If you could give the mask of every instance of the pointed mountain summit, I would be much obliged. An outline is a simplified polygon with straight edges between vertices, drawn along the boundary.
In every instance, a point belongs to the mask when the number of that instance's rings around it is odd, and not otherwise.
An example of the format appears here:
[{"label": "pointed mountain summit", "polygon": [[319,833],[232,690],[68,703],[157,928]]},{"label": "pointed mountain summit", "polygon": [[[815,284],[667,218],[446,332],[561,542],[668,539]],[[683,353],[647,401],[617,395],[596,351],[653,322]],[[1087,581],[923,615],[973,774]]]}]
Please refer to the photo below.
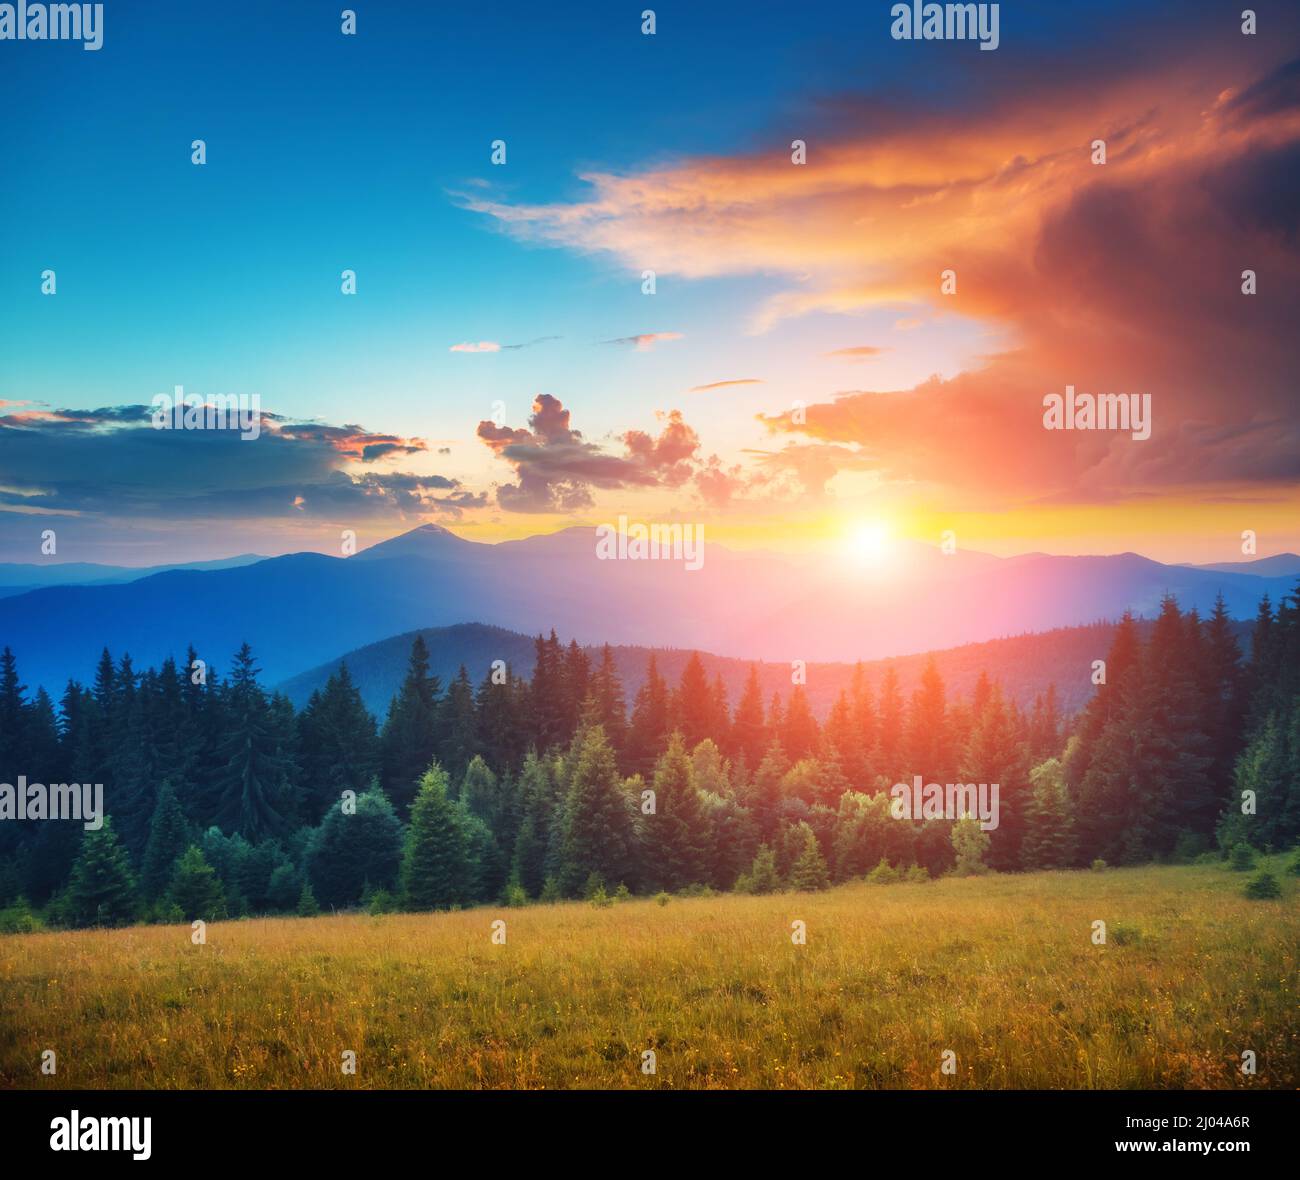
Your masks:
[{"label": "pointed mountain summit", "polygon": [[444,557],[481,547],[477,543],[463,539],[444,527],[433,523],[427,523],[409,531],[380,542],[362,550],[356,554],[356,559],[410,557]]}]

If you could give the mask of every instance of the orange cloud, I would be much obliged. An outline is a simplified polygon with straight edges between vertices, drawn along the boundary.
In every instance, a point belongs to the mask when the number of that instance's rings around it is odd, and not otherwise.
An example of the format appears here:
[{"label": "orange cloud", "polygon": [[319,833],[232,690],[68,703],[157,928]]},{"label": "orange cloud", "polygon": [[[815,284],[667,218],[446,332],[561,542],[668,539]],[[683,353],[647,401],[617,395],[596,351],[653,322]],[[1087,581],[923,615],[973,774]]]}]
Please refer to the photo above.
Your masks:
[{"label": "orange cloud", "polygon": [[690,392],[702,392],[725,388],[759,384],[764,383],[759,379],[746,378],[720,381],[691,387]]},{"label": "orange cloud", "polygon": [[[930,380],[909,390],[851,390],[805,410],[762,418],[768,429],[832,448],[810,452],[809,484],[817,483],[828,462],[1001,505],[1021,500],[1099,500],[1161,488],[1293,481],[1300,477],[1300,429],[1294,409],[1294,292],[1300,284],[1300,68],[1254,38],[1227,39],[1211,23],[1192,21],[1138,55],[1106,50],[1012,68],[971,101],[940,113],[904,107],[843,102],[801,167],[781,151],[684,160],[630,175],[587,173],[591,199],[566,204],[516,205],[479,198],[469,203],[522,237],[614,256],[625,264],[693,278],[760,274],[785,278],[785,287],[753,308],[752,330],[813,313],[851,313],[875,306],[909,305],[917,310],[897,326],[938,311],[985,322],[1007,344],[951,380]],[[1095,393],[1150,393],[1153,407],[1152,437],[1043,430],[1042,398],[1069,385]],[[1259,275],[1259,294],[1240,291],[1245,268]],[[941,294],[941,273],[956,275],[956,294]],[[1095,163],[1097,140],[1105,140],[1106,163]]]}]

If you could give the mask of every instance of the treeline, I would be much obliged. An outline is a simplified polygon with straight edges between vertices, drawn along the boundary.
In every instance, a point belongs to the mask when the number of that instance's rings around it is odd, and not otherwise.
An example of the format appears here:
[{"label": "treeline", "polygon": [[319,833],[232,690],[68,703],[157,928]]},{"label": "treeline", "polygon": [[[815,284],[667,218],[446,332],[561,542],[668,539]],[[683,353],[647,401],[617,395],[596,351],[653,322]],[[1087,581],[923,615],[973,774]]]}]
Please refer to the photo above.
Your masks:
[{"label": "treeline", "polygon": [[[968,699],[950,699],[933,662],[906,701],[890,669],[874,687],[860,670],[822,724],[813,716],[802,684],[764,701],[755,669],[735,706],[694,656],[674,687],[659,675],[654,658],[629,710],[609,648],[594,665],[578,644],[538,637],[531,681],[498,663],[475,686],[465,669],[444,689],[417,634],[404,680],[379,727],[343,665],[298,713],[286,698],[264,690],[247,644],[222,679],[194,653],[143,672],[104,651],[92,686],[69,683],[57,707],[43,690],[28,698],[9,650],[0,659],[0,782],[102,782],[110,822],[97,833],[74,822],[0,823],[0,905],[22,899],[55,922],[69,925],[354,906],[427,908],[614,891],[811,887],[876,871],[1011,870],[1194,855],[1211,841],[1285,847],[1300,835],[1300,693],[1295,600],[1261,606],[1245,664],[1221,601],[1206,622],[1167,599],[1145,641],[1130,615],[1120,622],[1105,662],[1105,679],[1069,734],[1049,689],[1026,711],[983,676]],[[927,782],[999,783],[1000,825],[986,835],[946,820],[902,821],[891,816],[889,787],[919,774]],[[1254,791],[1254,810],[1242,813],[1242,791]]]}]

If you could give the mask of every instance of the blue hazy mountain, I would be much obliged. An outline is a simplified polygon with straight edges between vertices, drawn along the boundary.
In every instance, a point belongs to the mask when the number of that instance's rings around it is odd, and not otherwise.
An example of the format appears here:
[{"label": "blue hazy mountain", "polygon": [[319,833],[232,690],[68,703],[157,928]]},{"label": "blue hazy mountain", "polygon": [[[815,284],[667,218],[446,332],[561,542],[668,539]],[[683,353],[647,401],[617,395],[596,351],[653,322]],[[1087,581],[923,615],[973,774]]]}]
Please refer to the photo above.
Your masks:
[{"label": "blue hazy mountain", "polygon": [[25,683],[58,693],[69,676],[88,680],[102,647],[144,665],[184,654],[187,644],[223,672],[241,641],[251,643],[268,684],[282,681],[357,648],[415,629],[476,622],[527,635],[552,629],[581,643],[692,648],[738,658],[837,663],[948,648],[974,642],[1117,618],[1126,608],[1150,617],[1166,592],[1206,613],[1220,591],[1235,618],[1251,618],[1264,592],[1276,599],[1294,588],[1295,578],[1167,565],[1136,555],[1063,557],[1035,554],[1005,559],[968,551],[945,555],[923,544],[899,546],[882,569],[863,569],[845,557],[736,552],[710,542],[703,568],[689,572],[680,561],[599,560],[593,529],[575,529],[494,545],[468,541],[429,524],[346,558],[302,552],[226,569],[172,569],[120,584],[45,587],[0,599],[0,643],[14,648]]},{"label": "blue hazy mountain", "polygon": [[245,554],[229,558],[198,562],[168,564],[146,567],[130,567],[78,562],[22,563],[0,563],[0,597],[6,597],[44,586],[113,584],[134,581],[157,573],[175,570],[210,570],[230,568],[266,560],[263,555]]},{"label": "blue hazy mountain", "polygon": [[[951,649],[864,662],[863,669],[870,683],[878,685],[885,666],[892,665],[905,700],[918,685],[927,661],[933,656],[949,695],[969,697],[980,674],[988,674],[1009,697],[1028,709],[1036,696],[1054,684],[1062,711],[1070,714],[1083,706],[1092,694],[1092,661],[1105,655],[1113,637],[1116,624],[1100,623],[959,646]],[[422,635],[429,652],[430,671],[446,686],[464,665],[477,687],[496,660],[504,660],[514,673],[530,679],[536,663],[533,637],[475,623],[403,633],[355,650],[284,681],[277,686],[300,709],[344,662],[367,707],[381,720],[407,671],[410,649],[416,633]],[[785,663],[760,662],[699,652],[708,679],[721,676],[733,708],[738,701],[751,667],[757,667],[765,701],[790,689],[790,666]],[[661,674],[671,686],[677,684],[692,653],[684,649],[610,645],[629,705],[643,682],[651,653]],[[848,663],[812,663],[807,670],[807,693],[813,712],[824,718],[841,691],[849,688],[857,665]],[[1249,650],[1250,623],[1239,621],[1232,625],[1244,652]],[[600,646],[585,648],[594,669],[602,658]],[[1144,621],[1138,629],[1144,637],[1152,624]]]}]

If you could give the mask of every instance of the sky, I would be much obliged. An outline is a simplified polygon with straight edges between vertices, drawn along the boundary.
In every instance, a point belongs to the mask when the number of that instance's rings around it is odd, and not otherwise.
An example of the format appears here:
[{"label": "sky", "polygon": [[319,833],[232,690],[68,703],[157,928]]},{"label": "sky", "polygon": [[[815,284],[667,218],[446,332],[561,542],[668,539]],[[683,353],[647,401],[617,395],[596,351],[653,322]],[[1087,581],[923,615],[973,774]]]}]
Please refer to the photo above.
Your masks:
[{"label": "sky", "polygon": [[[1257,535],[1259,555],[1300,549],[1300,391],[1296,391],[1300,192],[1300,13],[1289,3],[1257,3],[1258,33],[1243,35],[1239,3],[1178,3],[1000,4],[1000,42],[894,40],[890,3],[658,3],[650,36],[639,4],[366,5],[344,36],[337,6],[299,3],[221,10],[108,0],[98,52],[67,42],[0,41],[0,406],[0,561],[148,564],[308,549],[337,553],[346,529],[364,546],[429,521],[484,542],[618,520],[697,522],[723,544],[795,551],[905,538],[996,552],[1141,553],[1166,561],[1240,560],[1243,531]],[[1044,429],[1043,396],[1067,390],[1150,395],[1151,433]],[[151,400],[180,386],[190,395],[258,398],[261,432],[153,429]]]}]

